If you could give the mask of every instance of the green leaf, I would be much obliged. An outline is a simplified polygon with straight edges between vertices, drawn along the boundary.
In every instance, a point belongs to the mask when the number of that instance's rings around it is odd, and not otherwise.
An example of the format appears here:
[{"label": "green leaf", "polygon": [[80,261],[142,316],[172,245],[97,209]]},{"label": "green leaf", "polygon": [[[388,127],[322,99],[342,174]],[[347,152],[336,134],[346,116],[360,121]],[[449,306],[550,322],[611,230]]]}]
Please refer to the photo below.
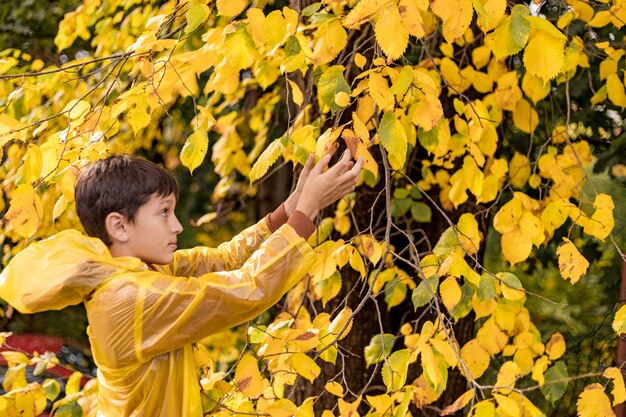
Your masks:
[{"label": "green leaf", "polygon": [[397,218],[402,216],[407,213],[413,203],[411,199],[407,198],[401,199],[397,199],[395,198],[391,200],[390,208],[392,217]]},{"label": "green leaf", "polygon": [[336,271],[329,277],[316,283],[315,284],[315,294],[321,295],[322,301],[322,306],[325,307],[326,303],[338,295],[341,289],[342,285],[342,280],[340,271]]},{"label": "green leaf", "polygon": [[408,368],[409,352],[407,349],[402,349],[391,354],[387,361],[384,363],[382,371],[382,378],[387,388],[387,392],[400,390],[404,385],[406,381]]},{"label": "green leaf", "polygon": [[83,417],[83,411],[81,407],[75,399],[71,401],[62,403],[56,410],[54,413],[55,417]]},{"label": "green leaf", "polygon": [[492,275],[487,273],[483,273],[480,278],[479,287],[477,291],[477,295],[479,299],[484,301],[492,299],[495,297],[496,290],[495,283],[495,279]]},{"label": "green leaf", "polygon": [[496,29],[485,37],[485,45],[491,49],[495,57],[499,60],[517,53],[526,45],[531,29],[531,24],[529,19],[530,13],[526,6],[518,4],[514,6],[511,12],[511,16],[503,19]]},{"label": "green leaf", "polygon": [[321,7],[321,3],[319,2],[315,2],[304,8],[301,12],[302,16],[310,16],[319,11]]},{"label": "green leaf", "polygon": [[413,70],[411,66],[404,66],[402,70],[396,78],[393,83],[389,91],[389,93],[394,95],[403,96],[406,92],[410,86],[413,80]]},{"label": "green leaf", "polygon": [[281,143],[281,138],[277,138],[264,150],[252,167],[249,175],[250,183],[252,183],[265,175],[269,169],[278,159],[282,153],[283,147]]},{"label": "green leaf", "polygon": [[46,379],[42,385],[47,399],[53,402],[59,395],[61,390],[59,382],[53,379]]},{"label": "green leaf", "polygon": [[343,75],[344,67],[345,66],[339,65],[328,67],[320,77],[317,84],[318,90],[319,100],[330,108],[333,114],[343,108],[335,103],[335,97],[338,92],[344,92],[350,94],[351,90]]},{"label": "green leaf", "polygon": [[414,187],[411,190],[410,195],[412,199],[417,200],[421,200],[422,198],[422,194],[419,189],[420,188]]},{"label": "green leaf", "polygon": [[541,386],[541,391],[546,399],[552,403],[554,403],[559,400],[563,396],[567,389],[567,380],[569,377],[568,371],[566,365],[563,361],[558,361],[544,373],[545,380],[544,385]]},{"label": "green leaf", "polygon": [[472,303],[472,299],[474,292],[474,287],[468,280],[461,286],[462,292],[461,299],[457,305],[452,309],[451,314],[454,319],[457,320],[466,316],[472,311],[473,307]]},{"label": "green leaf", "polygon": [[408,198],[410,194],[410,190],[409,190],[405,188],[396,188],[393,193],[393,197],[397,199],[404,199]]},{"label": "green leaf", "polygon": [[520,281],[516,276],[511,273],[507,272],[502,272],[497,274],[498,278],[500,278],[501,282],[508,286],[509,287],[518,290],[523,290],[523,287]]},{"label": "green leaf", "polygon": [[208,17],[210,13],[209,7],[205,4],[195,4],[186,11],[185,16],[187,22],[187,26],[185,29],[185,33],[187,34],[191,33],[197,29],[201,25],[205,22]]},{"label": "green leaf", "polygon": [[203,129],[199,129],[189,136],[185,144],[182,149],[180,157],[182,163],[189,169],[191,174],[202,163],[206,155],[208,148],[208,138],[207,131]]},{"label": "green leaf", "polygon": [[455,231],[450,226],[442,233],[438,241],[433,250],[433,253],[438,256],[449,254],[454,248],[460,244],[458,237]]},{"label": "green leaf", "polygon": [[393,169],[400,169],[404,164],[406,159],[407,145],[407,137],[404,128],[396,118],[392,111],[387,111],[384,114],[380,123],[378,133],[380,142],[387,151],[389,155],[389,161]]},{"label": "green leaf", "polygon": [[414,305],[415,309],[419,308],[429,303],[432,299],[434,294],[436,294],[439,283],[439,277],[435,275],[425,280],[422,280],[418,286],[413,290],[412,297],[412,301]]},{"label": "green leaf", "polygon": [[420,202],[413,202],[411,206],[411,215],[414,220],[421,223],[427,223],[431,221],[432,215],[432,211],[430,207],[426,203]]},{"label": "green leaf", "polygon": [[368,346],[365,347],[364,351],[364,355],[367,367],[380,361],[389,356],[393,347],[395,340],[395,336],[392,334],[385,334],[382,335],[378,334],[373,337],[372,338]]}]

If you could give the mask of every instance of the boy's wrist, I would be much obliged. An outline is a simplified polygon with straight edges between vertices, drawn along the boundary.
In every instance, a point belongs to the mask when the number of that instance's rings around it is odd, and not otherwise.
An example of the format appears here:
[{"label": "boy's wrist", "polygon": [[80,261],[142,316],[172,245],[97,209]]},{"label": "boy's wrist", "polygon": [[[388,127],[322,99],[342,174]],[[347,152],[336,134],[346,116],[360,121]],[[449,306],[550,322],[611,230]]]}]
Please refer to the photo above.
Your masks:
[{"label": "boy's wrist", "polygon": [[298,204],[298,199],[294,192],[287,198],[283,204],[287,216],[289,216],[296,210],[297,202]]},{"label": "boy's wrist", "polygon": [[299,211],[305,215],[312,221],[316,218],[319,211],[319,208],[314,204],[304,201],[303,202],[301,198],[295,209],[295,211]]}]

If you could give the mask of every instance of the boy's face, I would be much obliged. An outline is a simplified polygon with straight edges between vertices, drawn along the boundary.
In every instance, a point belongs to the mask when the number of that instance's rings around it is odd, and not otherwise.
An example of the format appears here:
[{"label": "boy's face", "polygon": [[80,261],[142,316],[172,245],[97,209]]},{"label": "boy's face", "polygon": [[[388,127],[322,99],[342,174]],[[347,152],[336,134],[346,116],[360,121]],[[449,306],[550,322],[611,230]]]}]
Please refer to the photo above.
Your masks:
[{"label": "boy's face", "polygon": [[132,255],[147,263],[162,265],[171,263],[174,258],[173,254],[177,247],[177,236],[183,229],[174,212],[177,200],[173,194],[165,197],[153,194],[148,201],[137,210],[134,222],[128,224],[128,248]]}]

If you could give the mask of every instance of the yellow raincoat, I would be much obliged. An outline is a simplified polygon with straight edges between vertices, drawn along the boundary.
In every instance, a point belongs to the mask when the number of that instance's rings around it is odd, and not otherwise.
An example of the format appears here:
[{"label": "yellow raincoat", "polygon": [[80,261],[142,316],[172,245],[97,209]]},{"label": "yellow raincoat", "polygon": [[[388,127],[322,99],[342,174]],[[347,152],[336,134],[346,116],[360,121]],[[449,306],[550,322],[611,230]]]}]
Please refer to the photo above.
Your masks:
[{"label": "yellow raincoat", "polygon": [[113,258],[104,244],[98,239],[87,237],[75,230],[66,230],[48,239],[34,244],[17,254],[0,276],[0,297],[25,314],[62,307],[85,302],[89,323],[88,333],[95,361],[98,367],[98,416],[115,417],[194,417],[203,415],[192,345],[195,341],[253,318],[274,304],[305,275],[313,260],[313,251],[303,238],[287,223],[271,234],[266,218],[215,249],[201,247],[177,251],[172,265],[150,268],[137,258],[126,257]]}]

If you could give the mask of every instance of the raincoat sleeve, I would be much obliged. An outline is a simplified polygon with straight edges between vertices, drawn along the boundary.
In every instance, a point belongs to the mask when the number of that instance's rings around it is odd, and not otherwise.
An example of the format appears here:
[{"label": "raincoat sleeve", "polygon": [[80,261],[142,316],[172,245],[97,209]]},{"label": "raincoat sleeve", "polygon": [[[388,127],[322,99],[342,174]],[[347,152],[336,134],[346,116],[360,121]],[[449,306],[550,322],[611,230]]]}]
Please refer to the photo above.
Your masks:
[{"label": "raincoat sleeve", "polygon": [[282,204],[278,209],[268,215],[252,226],[244,230],[228,242],[224,242],[216,248],[212,248],[199,246],[189,249],[176,251],[174,261],[168,267],[168,272],[176,276],[198,276],[210,272],[239,269],[244,263],[272,233],[285,223],[288,217]]},{"label": "raincoat sleeve", "polygon": [[306,241],[287,223],[270,236],[238,270],[210,272],[195,278],[172,276],[164,272],[148,271],[123,274],[104,285],[90,302],[90,322],[94,336],[107,338],[106,354],[114,356],[118,365],[134,360],[141,362],[254,318],[274,304],[306,274],[313,261],[313,251]]}]

